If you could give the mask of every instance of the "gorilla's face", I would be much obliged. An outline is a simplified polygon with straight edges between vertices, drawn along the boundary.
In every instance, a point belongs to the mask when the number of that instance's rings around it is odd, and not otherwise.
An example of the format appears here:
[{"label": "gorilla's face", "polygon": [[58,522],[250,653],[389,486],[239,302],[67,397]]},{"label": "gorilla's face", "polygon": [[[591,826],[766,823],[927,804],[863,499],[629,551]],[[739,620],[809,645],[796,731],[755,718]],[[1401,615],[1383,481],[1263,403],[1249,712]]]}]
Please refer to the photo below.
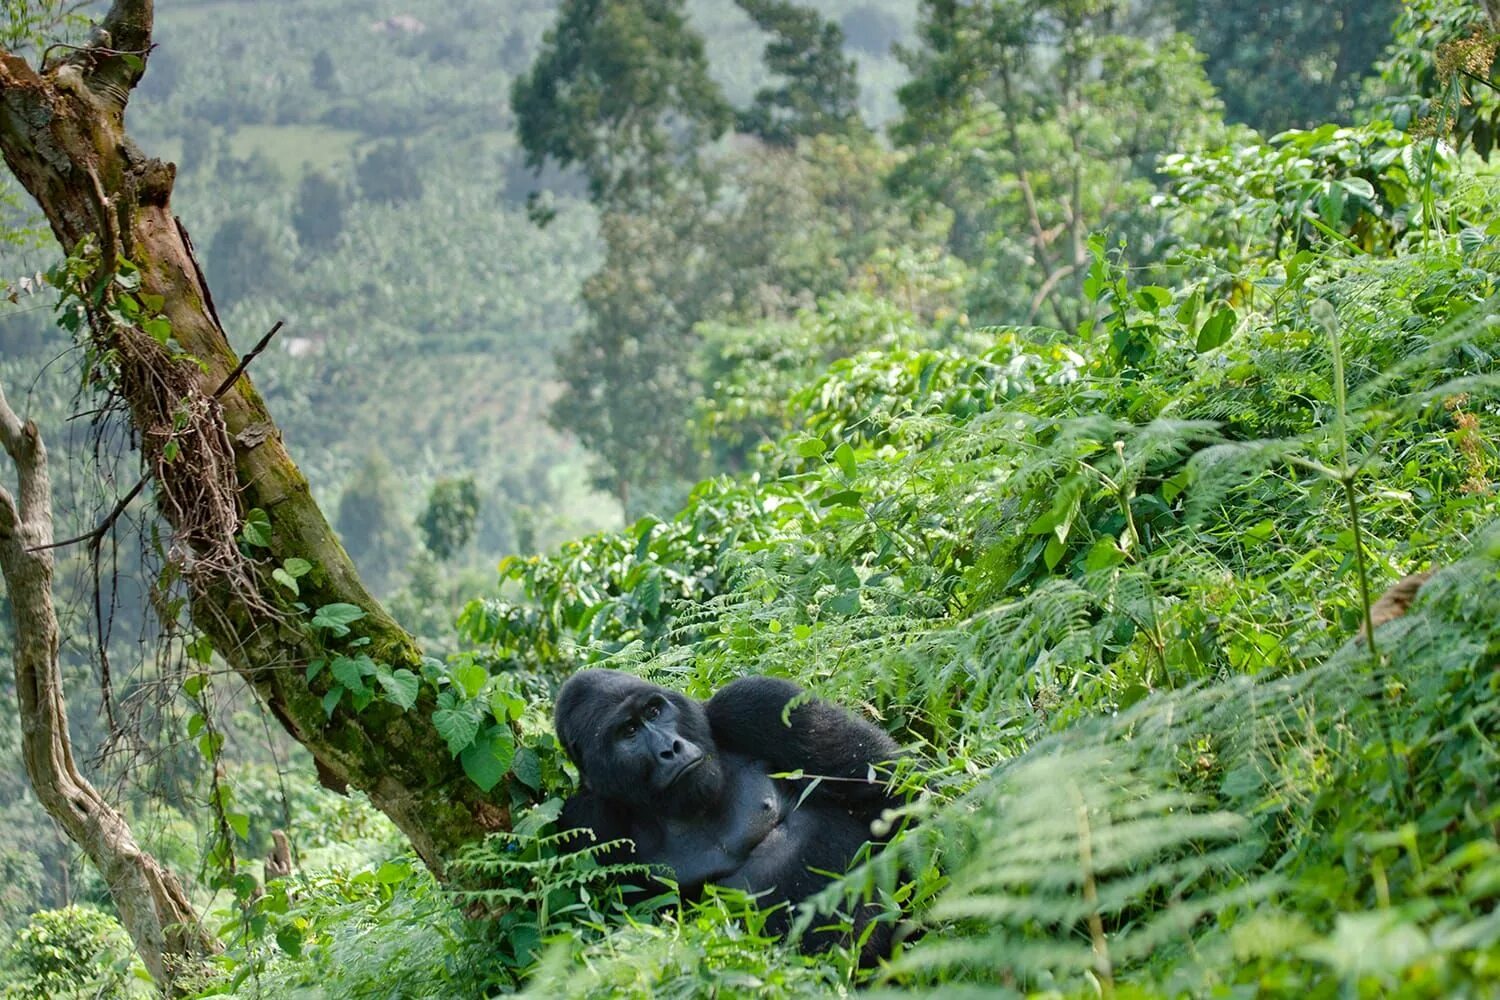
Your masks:
[{"label": "gorilla's face", "polygon": [[560,690],[556,703],[556,728],[565,750],[579,770],[586,785],[605,798],[675,814],[689,812],[720,799],[723,776],[707,717],[701,704],[669,690],[616,671],[586,670],[573,675]]}]

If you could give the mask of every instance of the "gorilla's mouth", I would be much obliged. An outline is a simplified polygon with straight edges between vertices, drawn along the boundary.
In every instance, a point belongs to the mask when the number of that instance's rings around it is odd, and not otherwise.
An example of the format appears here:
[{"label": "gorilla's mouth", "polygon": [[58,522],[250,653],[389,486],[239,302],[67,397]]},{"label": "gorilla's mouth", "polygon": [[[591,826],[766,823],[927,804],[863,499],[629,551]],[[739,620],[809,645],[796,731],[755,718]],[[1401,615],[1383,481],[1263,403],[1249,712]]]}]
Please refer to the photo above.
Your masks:
[{"label": "gorilla's mouth", "polygon": [[663,788],[670,788],[677,784],[682,778],[702,765],[706,759],[706,755],[700,755],[682,764],[668,779]]}]

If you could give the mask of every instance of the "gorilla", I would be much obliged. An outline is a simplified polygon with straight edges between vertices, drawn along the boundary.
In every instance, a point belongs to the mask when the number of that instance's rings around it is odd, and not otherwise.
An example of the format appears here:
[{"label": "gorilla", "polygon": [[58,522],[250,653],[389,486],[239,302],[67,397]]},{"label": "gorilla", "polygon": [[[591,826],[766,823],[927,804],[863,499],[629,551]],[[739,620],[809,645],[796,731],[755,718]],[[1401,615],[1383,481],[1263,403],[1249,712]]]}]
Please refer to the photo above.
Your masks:
[{"label": "gorilla", "polygon": [[[763,905],[800,902],[843,872],[866,841],[881,845],[870,829],[883,810],[901,804],[874,770],[901,755],[885,732],[833,705],[804,698],[798,685],[766,676],[733,681],[704,703],[619,671],[590,669],[573,674],[557,693],[554,722],[561,745],[580,773],[581,787],[562,809],[559,829],[589,831],[572,839],[571,847],[628,838],[634,845],[609,852],[601,861],[669,868],[684,899],[694,899],[707,882],[756,894]],[[890,929],[883,924],[872,932],[863,949],[866,961],[889,951]],[[788,907],[780,907],[767,926],[777,934],[788,929]],[[856,938],[879,910],[866,905],[855,917]],[[805,944],[819,950],[837,939],[827,933],[810,935]],[[797,771],[802,777],[771,777]]]}]

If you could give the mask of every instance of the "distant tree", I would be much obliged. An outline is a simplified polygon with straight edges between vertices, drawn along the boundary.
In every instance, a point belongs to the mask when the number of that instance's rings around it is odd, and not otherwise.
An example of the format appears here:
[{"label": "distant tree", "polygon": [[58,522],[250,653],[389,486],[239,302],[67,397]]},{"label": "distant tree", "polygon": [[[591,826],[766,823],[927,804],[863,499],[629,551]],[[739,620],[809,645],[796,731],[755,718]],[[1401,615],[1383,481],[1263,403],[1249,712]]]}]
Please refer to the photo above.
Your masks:
[{"label": "distant tree", "polygon": [[336,521],[339,536],[346,549],[374,590],[388,593],[395,584],[395,574],[406,562],[411,550],[411,540],[398,498],[400,487],[388,462],[377,453],[371,453],[347,483],[340,499]]},{"label": "distant tree", "polygon": [[1348,119],[1363,81],[1392,37],[1392,26],[1403,5],[1397,0],[1264,0],[1252,4],[1239,0],[1172,0],[1171,9],[1177,28],[1192,36],[1198,49],[1206,56],[1205,70],[1221,96],[1228,120],[1246,123],[1268,134],[1291,128],[1307,128],[1325,122]]},{"label": "distant tree", "polygon": [[438,480],[431,489],[426,506],[417,523],[426,547],[438,560],[449,560],[466,546],[473,536],[480,507],[480,495],[476,484],[471,475],[459,478],[446,478]]},{"label": "distant tree", "polygon": [[398,203],[420,199],[424,191],[424,183],[416,159],[403,142],[387,141],[376,145],[357,164],[356,175],[361,196],[366,200],[387,203]]},{"label": "distant tree", "polygon": [[775,145],[791,145],[803,136],[846,133],[864,128],[857,107],[859,92],[855,61],[844,54],[842,28],[821,18],[817,11],[782,0],[736,0],[737,5],[771,36],[764,51],[764,65],[777,79],[779,84],[759,89],[751,106],[737,115],[739,129]]},{"label": "distant tree", "polygon": [[324,249],[335,244],[344,229],[349,198],[344,186],[334,179],[320,172],[311,172],[304,175],[299,187],[293,214],[293,224],[301,244],[305,249]]},{"label": "distant tree", "polygon": [[311,83],[314,88],[325,93],[337,93],[340,89],[340,82],[336,67],[329,52],[325,49],[320,49],[314,56],[311,66]]},{"label": "distant tree", "polygon": [[534,64],[513,84],[511,100],[528,165],[537,170],[550,159],[562,166],[580,165],[588,179],[591,198],[598,204],[643,207],[696,173],[701,144],[721,135],[732,122],[732,111],[709,73],[702,38],[687,25],[683,0],[563,0],[555,26],[546,34]]},{"label": "distant tree", "polygon": [[267,228],[253,216],[238,212],[226,219],[215,233],[206,252],[206,267],[214,282],[215,295],[219,305],[226,308],[255,293],[271,288],[286,278],[286,266],[282,251]]}]

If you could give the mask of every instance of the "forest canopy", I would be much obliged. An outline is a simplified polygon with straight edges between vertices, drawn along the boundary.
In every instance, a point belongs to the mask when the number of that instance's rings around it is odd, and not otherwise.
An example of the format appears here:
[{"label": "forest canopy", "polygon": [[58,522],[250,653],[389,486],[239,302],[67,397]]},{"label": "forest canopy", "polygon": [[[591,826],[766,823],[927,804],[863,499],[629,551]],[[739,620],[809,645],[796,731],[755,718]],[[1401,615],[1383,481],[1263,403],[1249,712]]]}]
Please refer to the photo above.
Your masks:
[{"label": "forest canopy", "polygon": [[[0,618],[1,817],[0,996],[830,996],[1493,996],[1500,987],[1500,522],[1500,335],[1499,10],[1490,0],[968,0],[410,0],[404,4],[12,0],[0,12]],[[730,888],[621,890],[643,876],[604,846],[572,851],[558,824],[582,777],[553,731],[558,688],[584,668],[618,670],[702,701],[745,676],[787,679],[901,747],[869,850],[789,916]],[[836,775],[790,774],[807,798]],[[894,943],[875,960],[854,931]]]}]

